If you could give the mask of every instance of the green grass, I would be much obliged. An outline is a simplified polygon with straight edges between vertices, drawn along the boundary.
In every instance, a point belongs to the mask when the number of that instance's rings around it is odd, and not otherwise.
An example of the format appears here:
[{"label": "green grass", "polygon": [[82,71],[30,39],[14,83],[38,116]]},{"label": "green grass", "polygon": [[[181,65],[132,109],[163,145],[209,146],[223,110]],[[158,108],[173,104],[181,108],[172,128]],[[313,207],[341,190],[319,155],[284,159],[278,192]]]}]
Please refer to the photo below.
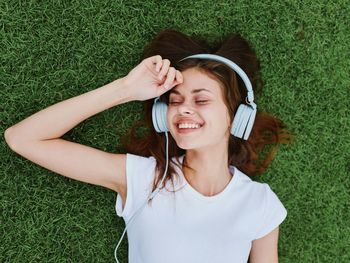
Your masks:
[{"label": "green grass", "polygon": [[[138,63],[144,46],[161,28],[174,27],[188,34],[197,33],[212,39],[237,31],[251,42],[260,58],[265,86],[261,97],[257,98],[258,107],[281,118],[296,136],[296,142],[288,147],[282,146],[270,168],[259,180],[269,183],[287,209],[289,214],[280,229],[279,256],[281,263],[310,262],[350,262],[350,172],[349,70],[350,66],[350,10],[348,1],[341,0],[334,3],[319,0],[309,1],[219,1],[215,4],[210,1],[123,1],[21,1],[7,1],[0,2],[1,21],[0,120],[2,133],[10,126],[48,106],[99,87],[127,74]],[[114,248],[124,229],[124,221],[115,215],[115,194],[109,190],[69,179],[36,165],[10,150],[3,139],[1,143],[0,220],[0,262],[114,262]],[[142,105],[138,102],[130,102],[107,110],[86,120],[64,135],[64,138],[113,153],[121,136],[142,113]],[[117,256],[125,263],[127,258],[127,242],[125,237]]]}]

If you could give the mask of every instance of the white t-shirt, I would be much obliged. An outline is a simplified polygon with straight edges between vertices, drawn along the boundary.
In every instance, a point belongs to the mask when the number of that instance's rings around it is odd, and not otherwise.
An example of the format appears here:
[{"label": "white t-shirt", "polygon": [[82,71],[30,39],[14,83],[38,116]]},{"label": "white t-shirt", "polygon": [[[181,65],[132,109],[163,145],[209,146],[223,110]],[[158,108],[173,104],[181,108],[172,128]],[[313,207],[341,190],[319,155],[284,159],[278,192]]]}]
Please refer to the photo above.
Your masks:
[{"label": "white t-shirt", "polygon": [[[127,228],[129,263],[210,263],[214,262],[227,263],[246,263],[251,249],[251,242],[266,235],[279,225],[287,217],[287,211],[276,195],[267,184],[253,181],[234,166],[229,167],[233,177],[223,191],[213,196],[204,196],[193,188],[186,180],[180,168],[176,167],[176,170],[180,176],[180,181],[175,180],[175,195],[163,188],[153,199],[151,206],[145,205]],[[127,223],[140,205],[146,201],[151,191],[155,173],[156,159],[152,157],[144,157],[128,153],[126,158],[127,196],[124,209],[122,207],[122,199],[117,194],[116,207],[116,213]],[[173,191],[172,184],[168,180],[166,189]],[[184,155],[179,159],[182,164]]]}]

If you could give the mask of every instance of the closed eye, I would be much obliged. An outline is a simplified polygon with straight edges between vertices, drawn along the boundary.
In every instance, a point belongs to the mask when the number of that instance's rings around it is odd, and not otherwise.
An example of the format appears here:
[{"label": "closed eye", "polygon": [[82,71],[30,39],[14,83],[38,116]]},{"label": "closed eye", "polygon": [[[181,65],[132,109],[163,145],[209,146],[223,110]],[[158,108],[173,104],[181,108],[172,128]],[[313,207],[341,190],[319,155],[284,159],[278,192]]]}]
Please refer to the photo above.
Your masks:
[{"label": "closed eye", "polygon": [[[204,103],[208,102],[208,100],[200,100],[196,101],[196,103],[202,104],[206,104]],[[177,105],[181,103],[181,102],[172,101],[168,103],[171,105]]]}]

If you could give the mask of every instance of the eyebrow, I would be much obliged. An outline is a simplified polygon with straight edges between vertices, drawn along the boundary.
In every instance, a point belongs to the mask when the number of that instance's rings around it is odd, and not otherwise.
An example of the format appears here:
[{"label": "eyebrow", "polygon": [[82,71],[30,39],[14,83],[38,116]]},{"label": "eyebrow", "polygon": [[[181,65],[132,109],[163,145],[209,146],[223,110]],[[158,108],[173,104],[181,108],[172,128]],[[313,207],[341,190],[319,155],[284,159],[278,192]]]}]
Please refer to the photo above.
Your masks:
[{"label": "eyebrow", "polygon": [[[207,89],[202,88],[200,89],[195,89],[191,91],[192,95],[194,93],[198,93],[202,91],[206,91],[212,93],[211,91]],[[179,91],[177,90],[172,90],[171,89],[170,94],[175,93],[173,94],[181,95]]]}]

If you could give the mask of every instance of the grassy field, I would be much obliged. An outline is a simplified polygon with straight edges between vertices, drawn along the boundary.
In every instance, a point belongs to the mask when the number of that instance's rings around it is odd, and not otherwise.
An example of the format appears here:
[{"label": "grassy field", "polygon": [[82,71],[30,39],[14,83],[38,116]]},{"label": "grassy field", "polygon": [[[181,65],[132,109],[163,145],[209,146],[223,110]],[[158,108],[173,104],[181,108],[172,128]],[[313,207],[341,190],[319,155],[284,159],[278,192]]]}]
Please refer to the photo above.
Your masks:
[{"label": "grassy field", "polygon": [[[259,110],[267,111],[281,118],[296,136],[294,144],[281,147],[274,161],[265,174],[256,180],[268,183],[288,210],[288,217],[280,227],[279,258],[281,263],[312,262],[350,262],[350,139],[349,80],[350,58],[350,6],[348,1],[241,1],[172,1],[5,1],[0,2],[1,22],[0,118],[2,134],[9,127],[40,110],[58,102],[100,87],[128,73],[139,61],[144,45],[162,28],[176,28],[188,34],[196,33],[211,39],[233,32],[239,32],[252,43],[261,62],[262,74],[265,84],[262,95],[256,99]],[[114,249],[124,229],[124,221],[115,214],[115,193],[104,188],[83,183],[66,178],[33,163],[12,151],[2,138],[1,144],[0,195],[0,262],[114,262]],[[111,108],[84,121],[63,136],[69,140],[114,153],[122,134],[141,116],[142,106],[141,102],[131,102]],[[127,257],[127,240],[125,236],[117,257],[126,263]]]}]

